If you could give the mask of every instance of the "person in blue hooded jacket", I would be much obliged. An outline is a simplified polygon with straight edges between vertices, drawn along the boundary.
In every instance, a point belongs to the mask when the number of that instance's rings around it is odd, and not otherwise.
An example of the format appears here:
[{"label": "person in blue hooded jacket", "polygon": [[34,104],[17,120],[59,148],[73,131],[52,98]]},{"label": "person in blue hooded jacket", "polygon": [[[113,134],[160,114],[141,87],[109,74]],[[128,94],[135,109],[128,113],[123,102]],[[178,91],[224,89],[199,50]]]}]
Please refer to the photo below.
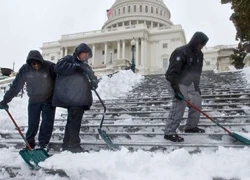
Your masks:
[{"label": "person in blue hooded jacket", "polygon": [[39,51],[35,50],[31,50],[28,55],[26,62],[19,70],[10,88],[5,94],[2,101],[0,103],[0,109],[8,109],[8,103],[21,91],[26,83],[27,94],[29,98],[28,109],[28,129],[26,133],[26,138],[31,148],[35,148],[36,144],[35,137],[38,131],[40,121],[40,117],[42,114],[42,119],[38,139],[40,148],[47,148],[52,134],[54,122],[55,111],[55,107],[52,106],[52,98],[54,86],[55,77],[55,73],[54,68],[55,64],[49,61],[43,59],[43,58]]},{"label": "person in blue hooded jacket", "polygon": [[[168,118],[166,122],[164,138],[171,141],[176,142],[181,142],[185,139],[181,137],[176,133],[176,131],[183,117],[185,109],[187,105],[185,101],[181,98],[184,97],[197,107],[201,108],[201,101],[202,103],[200,87],[199,86],[203,63],[203,54],[201,50],[206,44],[209,38],[202,32],[195,32],[188,44],[177,48],[172,52],[170,59],[170,63],[165,75],[167,81],[166,85],[169,93],[172,97],[172,106],[170,110]],[[187,121],[185,125],[185,133],[203,133],[206,131],[198,127],[200,116],[200,112],[189,106],[188,116]]]},{"label": "person in blue hooded jacket", "polygon": [[[56,64],[55,69],[57,75],[55,84],[55,88],[53,98],[53,105],[60,107],[67,108],[68,113],[63,142],[62,146],[63,150],[67,150],[73,152],[84,152],[80,144],[80,139],[79,135],[81,126],[81,122],[83,117],[84,111],[89,110],[92,105],[93,99],[91,90],[94,88],[96,89],[98,85],[96,84],[98,83],[97,78],[88,63],[88,59],[92,57],[92,51],[85,42],[77,46],[73,55],[68,55],[64,57]],[[86,76],[88,76],[91,81],[90,83]]]}]

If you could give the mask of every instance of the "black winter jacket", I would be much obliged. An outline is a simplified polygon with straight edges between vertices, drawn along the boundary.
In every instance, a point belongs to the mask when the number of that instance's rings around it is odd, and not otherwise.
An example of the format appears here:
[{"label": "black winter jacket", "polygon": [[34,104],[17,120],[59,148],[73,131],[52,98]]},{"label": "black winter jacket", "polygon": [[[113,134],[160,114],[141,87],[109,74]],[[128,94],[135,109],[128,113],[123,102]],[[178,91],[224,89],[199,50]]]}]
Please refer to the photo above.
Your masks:
[{"label": "black winter jacket", "polygon": [[165,75],[167,80],[171,83],[171,85],[175,92],[179,92],[179,84],[182,84],[188,86],[192,83],[193,83],[196,89],[199,89],[200,80],[200,76],[202,71],[203,61],[203,54],[201,51],[197,51],[198,44],[199,45],[204,45],[208,42],[208,38],[204,33],[200,32],[196,32],[188,44],[180,47],[174,50],[170,58],[170,63]]},{"label": "black winter jacket", "polygon": [[[55,69],[57,74],[54,93],[52,104],[59,107],[66,107],[64,108],[71,107],[82,106],[86,111],[91,107],[93,100],[91,89],[91,86],[86,76],[86,73],[93,79],[97,81],[97,77],[94,74],[93,70],[88,64],[78,60],[77,55],[81,52],[89,52],[92,57],[92,53],[91,49],[88,49],[86,44],[83,43],[77,47],[73,55],[68,55],[61,59],[56,65]],[[79,67],[83,65],[86,66],[89,71],[84,73],[82,70],[79,70]]]},{"label": "black winter jacket", "polygon": [[[5,103],[9,103],[20,91],[23,87],[26,82],[26,88],[30,103],[35,102],[41,102],[50,101],[52,97],[54,85],[55,75],[54,68],[55,64],[51,62],[44,60],[39,51],[33,50],[29,52],[26,62],[19,70],[10,88],[5,94],[3,100]],[[38,70],[33,69],[31,65],[31,62],[35,60],[40,62],[42,67]]]}]

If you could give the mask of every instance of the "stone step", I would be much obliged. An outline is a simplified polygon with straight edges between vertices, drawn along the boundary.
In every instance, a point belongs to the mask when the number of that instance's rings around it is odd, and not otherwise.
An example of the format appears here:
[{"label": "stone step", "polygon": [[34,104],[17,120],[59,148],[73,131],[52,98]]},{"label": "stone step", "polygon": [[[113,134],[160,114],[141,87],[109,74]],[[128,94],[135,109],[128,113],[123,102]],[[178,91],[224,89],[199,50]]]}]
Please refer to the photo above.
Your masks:
[{"label": "stone step", "polygon": [[[154,110],[146,111],[148,110],[134,111],[111,111],[107,110],[106,115],[110,115],[119,116],[123,114],[130,115],[140,115],[157,116],[155,115],[160,116],[164,115],[164,114],[168,112],[165,110],[158,110],[152,111]],[[202,109],[202,111],[206,113],[211,112],[218,112],[227,113],[227,115],[230,115],[239,113],[243,113],[243,114],[247,112],[247,115],[250,108],[230,108],[226,109],[222,108],[217,108],[219,109]],[[103,110],[101,108],[100,110],[92,111],[90,110],[85,112],[85,116],[89,115],[93,116],[94,115],[103,114]],[[62,113],[61,115],[62,117],[66,117],[67,115],[67,113]],[[187,109],[184,111],[186,112],[189,110]]]},{"label": "stone step", "polygon": [[[168,100],[172,98],[169,96],[158,96],[154,97],[144,96],[140,96],[142,97],[137,98],[139,97],[122,98],[112,99],[103,99],[103,102],[108,103],[113,103],[122,102],[120,103],[129,102],[139,102],[156,101],[154,100],[159,101]],[[219,100],[222,98],[227,98],[224,100],[235,100],[240,98],[240,99],[244,100],[244,98],[249,98],[250,98],[250,93],[237,93],[233,94],[218,94],[206,95],[202,95],[202,99],[205,100]],[[93,102],[96,103],[100,103],[99,100],[97,100]],[[247,100],[249,99],[245,99]]]},{"label": "stone step", "polygon": [[[144,140],[138,139],[139,140],[134,139],[124,138],[117,138],[112,142],[120,146],[120,147],[124,147],[128,148],[133,151],[140,149],[153,151],[161,149],[162,150],[167,150],[171,151],[175,149],[182,148],[192,148],[188,150],[195,150],[203,148],[207,149],[208,148],[217,149],[218,147],[237,148],[243,148],[247,146],[237,141],[228,135],[224,135],[208,136],[203,135],[195,136],[191,135],[187,136],[183,136],[185,141],[181,143],[177,143],[173,142],[163,139],[162,135],[158,137],[150,138],[145,138]],[[101,149],[109,149],[101,138],[97,140],[82,139],[81,145],[85,150],[94,151],[98,151]],[[4,140],[0,140],[0,148],[9,147],[14,147],[18,149],[22,149],[25,145],[22,139],[12,139],[8,141]],[[61,151],[62,140],[58,141],[52,140],[50,144],[51,152],[56,153]]]},{"label": "stone step", "polygon": [[[166,113],[164,117],[160,116],[161,117],[150,117],[146,116],[146,117],[127,116],[121,117],[107,117],[106,115],[104,121],[113,121],[124,120],[128,120],[128,119],[134,122],[134,121],[149,122],[153,122],[156,120],[165,121],[168,116]],[[232,116],[216,115],[210,115],[210,117],[216,120],[223,121],[233,121],[237,123],[241,123],[247,121],[245,122],[250,122],[250,118],[249,120],[250,115],[236,115]],[[95,121],[100,121],[101,117],[95,118],[97,117],[85,117],[84,115],[83,121],[90,121],[88,120]],[[62,118],[58,119],[55,119],[55,122],[60,121],[66,121],[66,118]],[[201,122],[203,121],[201,120],[209,120],[204,116],[202,114],[200,118]],[[184,114],[183,120],[187,119],[187,115]],[[66,117],[65,115],[64,117]],[[247,120],[244,120],[245,119]]]}]

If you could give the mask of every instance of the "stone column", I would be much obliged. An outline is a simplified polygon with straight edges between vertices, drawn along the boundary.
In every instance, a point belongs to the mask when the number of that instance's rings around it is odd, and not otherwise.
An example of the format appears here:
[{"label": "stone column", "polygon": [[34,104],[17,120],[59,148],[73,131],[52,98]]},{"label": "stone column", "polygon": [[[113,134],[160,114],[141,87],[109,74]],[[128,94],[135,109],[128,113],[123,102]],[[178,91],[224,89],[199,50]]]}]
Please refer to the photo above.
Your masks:
[{"label": "stone column", "polygon": [[65,56],[68,55],[68,49],[69,48],[65,47]]},{"label": "stone column", "polygon": [[63,58],[64,56],[63,52],[63,48],[61,48],[60,54],[60,58]]},{"label": "stone column", "polygon": [[117,41],[117,60],[119,60],[121,56],[120,55],[120,49],[121,51],[120,46],[120,41],[121,40]]},{"label": "stone column", "polygon": [[144,48],[145,46],[144,51],[144,56],[143,63],[145,68],[147,68],[148,64],[148,43],[147,39],[144,39]]},{"label": "stone column", "polygon": [[92,53],[93,55],[91,61],[92,59],[92,66],[96,65],[95,64],[95,51],[96,47],[94,43],[92,46]]},{"label": "stone column", "polygon": [[141,65],[144,65],[144,39],[141,39],[141,62],[140,60]]},{"label": "stone column", "polygon": [[135,55],[136,61],[136,66],[139,66],[140,65],[139,61],[140,63],[139,58],[139,54],[140,50],[139,45],[139,39],[138,38],[134,40],[136,40],[136,46],[135,44],[136,50],[136,57]]},{"label": "stone column", "polygon": [[105,42],[105,46],[104,55],[104,63],[106,66],[107,62],[107,58],[108,50],[107,42]]},{"label": "stone column", "polygon": [[125,40],[122,40],[122,59],[125,59]]}]

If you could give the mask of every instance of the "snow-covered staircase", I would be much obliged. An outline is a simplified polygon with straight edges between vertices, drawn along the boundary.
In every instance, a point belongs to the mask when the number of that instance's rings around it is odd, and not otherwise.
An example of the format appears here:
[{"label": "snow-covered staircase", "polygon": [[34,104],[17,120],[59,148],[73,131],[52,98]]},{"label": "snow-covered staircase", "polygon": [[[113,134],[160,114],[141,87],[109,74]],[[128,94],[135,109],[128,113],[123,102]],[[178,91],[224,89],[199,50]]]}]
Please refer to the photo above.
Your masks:
[{"label": "snow-covered staircase", "polygon": [[[184,147],[190,152],[198,152],[204,149],[216,149],[220,146],[229,147],[242,148],[246,146],[231,137],[219,127],[202,115],[199,126],[206,129],[206,134],[187,134],[182,132],[183,124],[179,129],[179,134],[184,137],[185,141],[181,143],[174,143],[163,139],[165,122],[171,105],[171,100],[165,87],[166,81],[163,75],[148,75],[145,79],[139,86],[134,88],[129,94],[127,98],[114,99],[110,100],[103,100],[107,108],[107,112],[105,118],[103,128],[107,133],[115,144],[126,147],[132,151],[139,149],[153,151],[162,150],[171,151],[175,149]],[[247,88],[246,82],[242,76],[241,72],[230,72],[217,74],[212,72],[203,72],[201,80],[201,86],[203,101],[203,110],[222,125],[234,132],[250,133],[250,88]],[[82,140],[82,147],[87,150],[92,151],[98,151],[101,149],[108,149],[108,147],[100,137],[97,130],[102,116],[103,108],[100,102],[96,101],[90,111],[87,111],[84,116],[80,135]],[[56,119],[54,129],[53,135],[50,146],[52,154],[60,151],[66,122],[67,114],[62,114],[60,119]],[[1,134],[2,138],[0,142],[0,148],[13,146],[20,150],[25,146],[18,132]],[[21,129],[26,132],[27,127],[23,126]],[[185,121],[187,115],[186,113],[183,119]]]}]

